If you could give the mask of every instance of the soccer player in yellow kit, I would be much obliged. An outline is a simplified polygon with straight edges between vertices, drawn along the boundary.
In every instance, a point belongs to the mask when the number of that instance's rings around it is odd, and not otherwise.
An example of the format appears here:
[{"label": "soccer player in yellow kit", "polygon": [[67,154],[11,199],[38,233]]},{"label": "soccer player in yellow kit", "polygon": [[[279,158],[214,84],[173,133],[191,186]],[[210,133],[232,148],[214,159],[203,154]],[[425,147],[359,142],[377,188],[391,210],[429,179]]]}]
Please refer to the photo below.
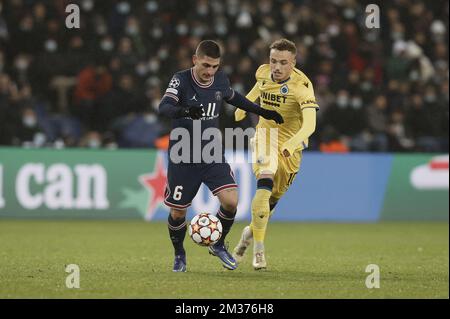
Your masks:
[{"label": "soccer player in yellow kit", "polygon": [[[284,119],[284,123],[279,125],[260,117],[256,129],[255,137],[251,141],[252,149],[255,160],[253,164],[253,171],[257,180],[257,190],[252,201],[252,220],[250,225],[244,228],[240,241],[234,250],[233,256],[238,263],[242,261],[247,248],[254,240],[252,264],[255,270],[265,269],[267,265],[264,249],[264,241],[267,224],[276,204],[292,183],[299,169],[302,156],[302,150],[308,146],[308,139],[315,130],[316,122],[316,112],[319,108],[315,98],[312,84],[305,74],[295,67],[297,50],[294,43],[285,39],[280,39],[270,45],[270,64],[261,65],[256,72],[256,83],[246,97],[250,100],[255,102],[259,99],[261,107],[278,111]],[[235,120],[240,121],[246,117],[245,111],[238,109],[235,113]]]}]

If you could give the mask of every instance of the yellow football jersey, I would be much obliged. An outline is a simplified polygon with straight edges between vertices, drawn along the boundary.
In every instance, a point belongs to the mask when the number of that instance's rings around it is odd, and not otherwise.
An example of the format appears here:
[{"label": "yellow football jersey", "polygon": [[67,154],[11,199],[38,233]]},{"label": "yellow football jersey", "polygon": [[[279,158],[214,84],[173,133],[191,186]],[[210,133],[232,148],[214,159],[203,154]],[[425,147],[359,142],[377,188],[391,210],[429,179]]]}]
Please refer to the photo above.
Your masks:
[{"label": "yellow football jersey", "polygon": [[[259,122],[256,128],[278,128],[278,145],[281,146],[298,132],[302,126],[303,122],[302,109],[307,108],[313,108],[320,109],[316,101],[312,84],[305,74],[296,68],[293,69],[290,78],[281,82],[276,82],[272,80],[269,64],[264,64],[259,67],[256,72],[256,83],[250,92],[246,96],[250,101],[257,102],[258,98],[260,106],[264,108],[274,110],[281,114],[285,122],[279,125],[272,121],[259,117]],[[297,150],[302,150],[308,146],[308,140],[305,140]],[[239,114],[236,114],[237,120],[239,120]]]}]

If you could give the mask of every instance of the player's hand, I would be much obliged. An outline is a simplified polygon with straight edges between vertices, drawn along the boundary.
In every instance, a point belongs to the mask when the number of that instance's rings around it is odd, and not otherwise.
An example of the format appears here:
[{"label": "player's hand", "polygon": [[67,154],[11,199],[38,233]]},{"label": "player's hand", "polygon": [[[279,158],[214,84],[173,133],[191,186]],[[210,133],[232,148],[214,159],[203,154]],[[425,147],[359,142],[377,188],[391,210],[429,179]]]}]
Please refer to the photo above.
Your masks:
[{"label": "player's hand", "polygon": [[187,110],[187,116],[194,120],[197,120],[203,117],[203,115],[204,111],[202,107],[194,106],[193,106],[188,109]]},{"label": "player's hand", "polygon": [[246,117],[246,111],[245,111],[241,109],[236,109],[235,113],[234,114],[236,123],[237,122],[238,122],[242,120]]},{"label": "player's hand", "polygon": [[276,111],[264,109],[262,107],[261,111],[262,111],[260,115],[264,118],[266,119],[275,121],[277,124],[281,124],[284,123],[283,117],[277,112]]}]

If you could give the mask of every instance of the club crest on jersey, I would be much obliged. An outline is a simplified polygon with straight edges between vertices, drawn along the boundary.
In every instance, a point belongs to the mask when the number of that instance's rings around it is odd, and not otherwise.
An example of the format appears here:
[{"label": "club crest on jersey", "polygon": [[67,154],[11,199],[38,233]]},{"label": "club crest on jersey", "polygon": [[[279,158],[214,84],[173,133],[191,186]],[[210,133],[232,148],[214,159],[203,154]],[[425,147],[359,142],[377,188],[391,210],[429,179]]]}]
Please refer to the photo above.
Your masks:
[{"label": "club crest on jersey", "polygon": [[220,91],[216,91],[215,94],[215,98],[218,102],[219,101],[222,99],[222,93]]},{"label": "club crest on jersey", "polygon": [[289,90],[288,86],[289,85],[285,84],[280,88],[280,93],[284,95],[288,94]]},{"label": "club crest on jersey", "polygon": [[172,88],[176,88],[180,85],[180,81],[177,77],[173,77],[169,83],[169,87]]}]

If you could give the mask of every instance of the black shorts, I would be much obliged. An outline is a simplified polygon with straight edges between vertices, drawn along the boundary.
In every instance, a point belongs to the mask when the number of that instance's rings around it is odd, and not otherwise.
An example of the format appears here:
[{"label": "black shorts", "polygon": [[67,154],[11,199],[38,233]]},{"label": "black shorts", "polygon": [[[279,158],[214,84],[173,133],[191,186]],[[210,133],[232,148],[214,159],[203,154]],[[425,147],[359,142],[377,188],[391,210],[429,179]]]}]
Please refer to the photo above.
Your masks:
[{"label": "black shorts", "polygon": [[167,206],[178,209],[183,209],[188,208],[196,195],[202,183],[206,185],[215,196],[223,190],[231,188],[237,188],[237,184],[233,173],[228,163],[194,164],[174,164],[169,161],[167,173],[167,182],[164,201]]}]

